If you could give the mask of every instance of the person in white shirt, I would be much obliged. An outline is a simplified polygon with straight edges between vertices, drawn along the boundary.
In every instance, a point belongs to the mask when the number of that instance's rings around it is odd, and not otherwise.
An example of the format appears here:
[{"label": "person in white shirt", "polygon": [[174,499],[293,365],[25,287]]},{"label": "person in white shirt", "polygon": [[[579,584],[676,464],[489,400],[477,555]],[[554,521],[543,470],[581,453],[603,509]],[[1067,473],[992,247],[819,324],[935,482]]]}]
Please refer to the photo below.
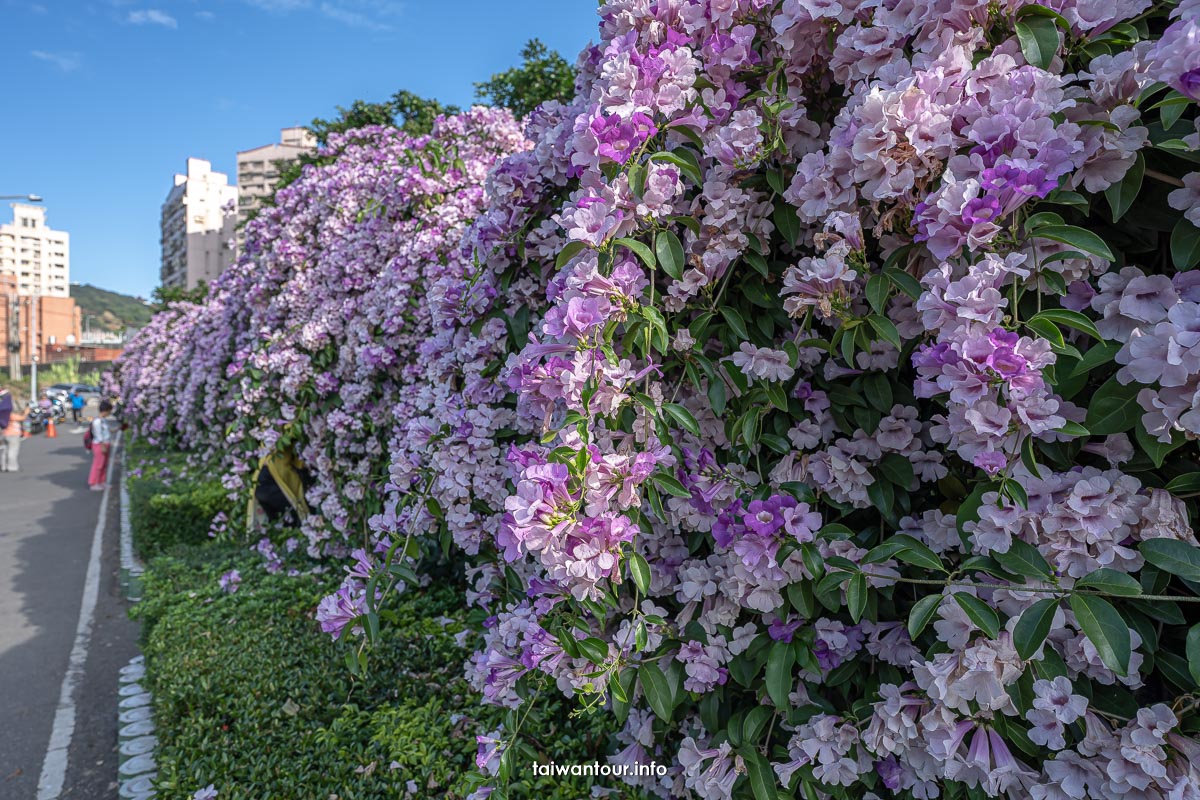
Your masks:
[{"label": "person in white shirt", "polygon": [[112,403],[106,399],[99,403],[99,416],[92,421],[90,429],[92,442],[91,446],[93,457],[88,481],[91,491],[104,491],[108,462],[114,436],[108,421],[113,409]]}]

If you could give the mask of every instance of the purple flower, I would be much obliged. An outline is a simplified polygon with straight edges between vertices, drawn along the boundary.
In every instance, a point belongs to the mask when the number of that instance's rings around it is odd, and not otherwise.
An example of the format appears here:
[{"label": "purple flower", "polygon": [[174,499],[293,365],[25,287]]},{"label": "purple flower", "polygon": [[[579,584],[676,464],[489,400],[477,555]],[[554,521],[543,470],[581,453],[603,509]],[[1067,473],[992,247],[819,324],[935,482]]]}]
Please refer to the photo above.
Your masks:
[{"label": "purple flower", "polygon": [[644,113],[636,112],[626,120],[619,114],[605,115],[601,114],[594,118],[589,127],[599,144],[598,153],[602,156],[622,164],[626,162],[635,150],[658,132],[653,120]]},{"label": "purple flower", "polygon": [[231,594],[236,592],[240,586],[241,578],[239,571],[235,569],[221,575],[218,582],[220,588],[227,593]]}]

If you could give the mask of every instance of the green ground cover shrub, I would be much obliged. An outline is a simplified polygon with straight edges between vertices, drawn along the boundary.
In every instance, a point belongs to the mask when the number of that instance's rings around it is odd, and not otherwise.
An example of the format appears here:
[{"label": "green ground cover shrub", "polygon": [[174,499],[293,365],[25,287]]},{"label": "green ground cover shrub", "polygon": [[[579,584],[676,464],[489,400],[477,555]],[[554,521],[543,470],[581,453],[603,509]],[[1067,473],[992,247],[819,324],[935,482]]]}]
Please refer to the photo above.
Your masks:
[{"label": "green ground cover shrub", "polygon": [[232,504],[219,480],[194,475],[189,468],[186,453],[153,449],[140,442],[133,442],[129,454],[129,473],[130,511],[134,548],[145,560],[168,552],[181,545],[195,545],[207,542],[213,518],[220,512],[233,513]]},{"label": "green ground cover shrub", "polygon": [[[143,624],[147,688],[154,693],[158,738],[158,798],[185,800],[197,789],[214,783],[222,800],[362,800],[410,798],[461,798],[470,792],[464,780],[476,756],[475,733],[496,727],[501,714],[482,704],[461,676],[468,651],[454,642],[464,614],[458,592],[445,581],[404,596],[384,645],[372,651],[368,674],[354,679],[310,614],[339,575],[266,575],[260,559],[239,546],[209,543],[154,560],[146,575],[144,600],[134,611]],[[602,761],[610,733],[600,715],[568,719],[562,703],[546,704],[535,751],[521,754],[521,760],[557,763]],[[620,790],[617,796],[632,797],[613,779],[535,777],[527,764],[514,770],[526,776],[513,787],[509,797],[568,800],[587,797],[593,780]],[[218,588],[218,576],[235,567],[243,577],[238,592],[229,595]]]}]

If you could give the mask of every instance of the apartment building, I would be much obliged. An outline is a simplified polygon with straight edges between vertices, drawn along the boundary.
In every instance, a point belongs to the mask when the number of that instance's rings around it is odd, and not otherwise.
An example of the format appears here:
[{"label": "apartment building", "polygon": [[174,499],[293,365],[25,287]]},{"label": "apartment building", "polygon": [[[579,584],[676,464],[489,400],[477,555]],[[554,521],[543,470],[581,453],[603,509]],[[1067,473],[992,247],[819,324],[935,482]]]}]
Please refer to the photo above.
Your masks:
[{"label": "apartment building", "polygon": [[17,292],[22,295],[39,295],[45,297],[69,297],[70,267],[69,233],[52,229],[46,225],[46,211],[44,207],[23,203],[12,203],[13,222],[0,225],[0,275],[10,275],[14,277]]},{"label": "apartment building", "polygon": [[225,174],[213,170],[211,163],[202,159],[188,158],[186,174],[175,174],[173,186],[162,206],[161,219],[162,262],[160,276],[161,285],[168,288],[193,288],[201,281],[210,282],[233,262],[234,254],[231,244],[235,234],[238,191]]},{"label": "apartment building", "polygon": [[280,174],[280,166],[297,161],[305,154],[315,152],[317,142],[311,132],[302,127],[282,128],[279,142],[241,151],[237,155],[237,168],[236,179],[238,194],[238,213],[237,240],[239,253],[244,239],[244,225],[260,207],[264,199],[272,195]]}]

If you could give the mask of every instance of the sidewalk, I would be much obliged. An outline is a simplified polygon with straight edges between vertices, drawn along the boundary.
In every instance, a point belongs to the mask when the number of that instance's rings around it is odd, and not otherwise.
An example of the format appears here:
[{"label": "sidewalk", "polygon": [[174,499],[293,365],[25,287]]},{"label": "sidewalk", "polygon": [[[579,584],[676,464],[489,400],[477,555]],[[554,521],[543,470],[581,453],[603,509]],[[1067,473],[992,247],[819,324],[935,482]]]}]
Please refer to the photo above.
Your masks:
[{"label": "sidewalk", "polygon": [[[82,429],[67,422],[54,440],[39,436],[23,440],[20,456],[21,473],[0,473],[0,720],[0,796],[8,800],[34,800],[77,630],[87,571],[103,494],[89,492],[86,481],[90,458],[81,445]],[[117,581],[119,560],[117,486],[114,473],[101,552],[98,596],[82,680],[74,688],[75,718],[62,797],[100,799],[116,796],[116,691],[118,670],[136,653],[137,626],[128,619]]]}]

